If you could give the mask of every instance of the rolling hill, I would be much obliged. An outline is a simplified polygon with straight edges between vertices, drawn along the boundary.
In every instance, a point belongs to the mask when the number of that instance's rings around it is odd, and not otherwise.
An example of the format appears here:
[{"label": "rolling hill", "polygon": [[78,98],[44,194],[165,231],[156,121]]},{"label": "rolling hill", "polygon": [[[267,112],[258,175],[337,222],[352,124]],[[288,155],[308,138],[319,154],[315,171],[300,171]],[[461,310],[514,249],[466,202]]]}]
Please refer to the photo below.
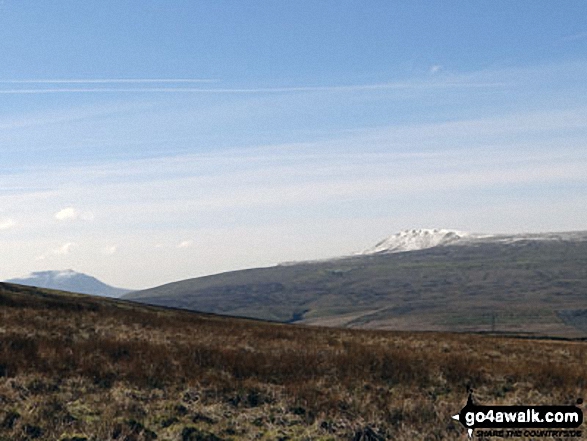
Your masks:
[{"label": "rolling hill", "polygon": [[181,281],[125,295],[126,299],[158,305],[284,322],[346,327],[409,330],[480,331],[577,336],[587,334],[587,233],[581,232],[522,235],[470,235],[442,230],[409,230],[406,234],[393,236],[359,255],[325,261],[307,262],[231,272]]},{"label": "rolling hill", "polygon": [[462,440],[466,430],[451,418],[466,402],[468,389],[473,388],[477,399],[486,404],[514,404],[551,405],[574,404],[586,386],[587,366],[585,342],[462,334],[396,332],[326,328],[272,323],[161,308],[113,299],[0,283],[0,440],[27,440],[92,441],[105,440],[150,441],[157,440],[205,441],[388,440],[405,441],[417,439]]}]

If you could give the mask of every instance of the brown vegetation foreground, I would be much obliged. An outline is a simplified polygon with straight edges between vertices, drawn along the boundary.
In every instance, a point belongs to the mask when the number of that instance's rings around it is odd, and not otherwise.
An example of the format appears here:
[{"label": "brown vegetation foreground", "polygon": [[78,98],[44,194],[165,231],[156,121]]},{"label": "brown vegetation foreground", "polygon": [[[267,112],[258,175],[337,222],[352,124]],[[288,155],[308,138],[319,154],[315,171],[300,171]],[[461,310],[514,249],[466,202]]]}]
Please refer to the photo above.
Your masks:
[{"label": "brown vegetation foreground", "polygon": [[587,355],[585,342],[534,340],[459,334],[379,332],[302,327],[212,316],[22,287],[0,283],[0,440],[50,439],[63,440],[227,440],[231,439],[288,440],[384,439],[415,440],[467,439],[461,426],[449,418],[464,406],[467,386],[473,387],[478,401],[488,404],[574,404],[579,397],[587,398]]}]

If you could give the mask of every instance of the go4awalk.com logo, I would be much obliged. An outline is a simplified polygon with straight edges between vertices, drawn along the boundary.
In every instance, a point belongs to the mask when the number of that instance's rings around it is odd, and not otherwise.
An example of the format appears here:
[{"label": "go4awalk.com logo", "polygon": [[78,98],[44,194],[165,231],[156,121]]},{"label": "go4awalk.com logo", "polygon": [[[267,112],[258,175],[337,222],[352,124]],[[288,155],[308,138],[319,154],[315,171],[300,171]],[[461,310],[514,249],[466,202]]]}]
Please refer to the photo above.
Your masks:
[{"label": "go4awalk.com logo", "polygon": [[[463,409],[451,418],[460,422],[467,430],[470,440],[474,435],[482,437],[499,437],[503,438],[532,437],[580,438],[583,432],[578,429],[583,422],[583,411],[574,405],[566,406],[487,406],[474,404],[472,394],[470,392],[467,403]],[[577,400],[577,404],[582,404],[582,400]]]}]

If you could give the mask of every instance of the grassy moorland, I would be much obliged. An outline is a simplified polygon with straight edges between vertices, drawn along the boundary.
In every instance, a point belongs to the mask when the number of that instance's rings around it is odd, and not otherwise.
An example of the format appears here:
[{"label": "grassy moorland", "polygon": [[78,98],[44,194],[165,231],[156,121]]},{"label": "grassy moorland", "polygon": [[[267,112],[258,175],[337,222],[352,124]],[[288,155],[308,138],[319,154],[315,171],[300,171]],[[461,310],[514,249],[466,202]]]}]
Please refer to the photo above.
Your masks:
[{"label": "grassy moorland", "polygon": [[532,340],[481,335],[393,332],[306,327],[214,316],[5,284],[0,284],[0,440],[207,440],[425,440],[466,439],[462,427],[449,418],[465,405],[467,387],[473,387],[478,401],[489,404],[572,404],[587,391],[587,345],[579,341]]},{"label": "grassy moorland", "polygon": [[361,256],[344,259],[303,263],[237,271],[181,281],[146,290],[128,294],[126,298],[148,303],[215,313],[324,326],[415,331],[479,332],[488,331],[579,337],[587,337],[587,241],[554,241],[521,240],[511,243],[485,243],[439,247],[403,253]]}]

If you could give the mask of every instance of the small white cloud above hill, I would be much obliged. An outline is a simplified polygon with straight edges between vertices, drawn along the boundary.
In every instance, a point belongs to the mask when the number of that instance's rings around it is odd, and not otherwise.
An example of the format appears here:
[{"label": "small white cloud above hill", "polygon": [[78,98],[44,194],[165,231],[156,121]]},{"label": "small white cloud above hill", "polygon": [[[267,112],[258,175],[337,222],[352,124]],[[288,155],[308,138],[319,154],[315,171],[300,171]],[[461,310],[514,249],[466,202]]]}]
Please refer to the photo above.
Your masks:
[{"label": "small white cloud above hill", "polygon": [[13,228],[15,225],[16,227],[16,222],[14,220],[7,218],[0,218],[0,230],[7,230]]},{"label": "small white cloud above hill", "polygon": [[89,211],[82,212],[78,210],[73,207],[67,207],[57,212],[54,216],[56,220],[63,221],[68,221],[77,220],[90,221],[94,219],[93,213]]},{"label": "small white cloud above hill", "polygon": [[37,260],[44,260],[51,255],[58,256],[65,256],[71,253],[72,249],[76,246],[76,244],[72,242],[67,242],[58,247],[51,250],[37,257]]}]

